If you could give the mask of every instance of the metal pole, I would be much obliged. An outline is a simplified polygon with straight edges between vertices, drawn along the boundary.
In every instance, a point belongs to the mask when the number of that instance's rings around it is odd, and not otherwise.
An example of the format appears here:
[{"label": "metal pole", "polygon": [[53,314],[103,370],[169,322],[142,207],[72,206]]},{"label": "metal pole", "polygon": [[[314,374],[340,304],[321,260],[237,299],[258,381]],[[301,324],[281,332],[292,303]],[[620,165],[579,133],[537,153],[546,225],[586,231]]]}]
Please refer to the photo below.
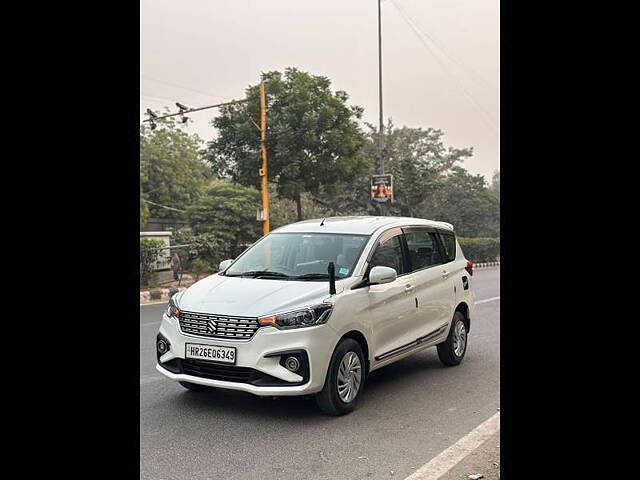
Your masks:
[{"label": "metal pole", "polygon": [[380,173],[384,175],[384,158],[383,154],[384,146],[384,132],[383,109],[382,79],[382,40],[381,17],[381,0],[378,0],[378,32],[379,66],[379,143],[379,165]]},{"label": "metal pole", "polygon": [[155,117],[156,118],[149,118],[142,121],[144,122],[152,122],[175,116],[182,115],[187,115],[187,114],[212,108],[246,102],[249,100],[247,99],[240,99],[238,100],[231,100],[231,101],[218,104],[210,105],[202,107],[194,108],[189,109],[178,112]]},{"label": "metal pole", "polygon": [[265,86],[262,80],[259,86],[260,91],[261,123],[260,132],[261,130],[260,144],[262,159],[262,167],[259,171],[259,175],[261,176],[262,196],[263,222],[263,234],[266,235],[269,231],[269,207],[267,181],[267,161],[266,138],[266,101]]},{"label": "metal pole", "polygon": [[[381,15],[381,0],[378,0],[378,35],[379,85],[379,132],[378,145],[379,167],[379,173],[384,175],[384,131],[383,108],[382,81],[382,38]],[[383,203],[377,205],[378,209],[380,215],[385,216],[385,205]]]}]

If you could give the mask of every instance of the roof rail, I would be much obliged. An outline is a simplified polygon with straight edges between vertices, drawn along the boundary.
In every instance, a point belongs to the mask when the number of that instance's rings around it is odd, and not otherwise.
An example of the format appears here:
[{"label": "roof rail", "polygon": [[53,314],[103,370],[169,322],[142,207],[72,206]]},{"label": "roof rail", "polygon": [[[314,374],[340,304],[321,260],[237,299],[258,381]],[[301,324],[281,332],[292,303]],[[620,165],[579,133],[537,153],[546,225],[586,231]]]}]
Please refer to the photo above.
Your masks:
[{"label": "roof rail", "polygon": [[453,232],[454,228],[453,225],[447,222],[439,221],[437,221],[435,222],[443,226],[448,229],[452,230]]}]

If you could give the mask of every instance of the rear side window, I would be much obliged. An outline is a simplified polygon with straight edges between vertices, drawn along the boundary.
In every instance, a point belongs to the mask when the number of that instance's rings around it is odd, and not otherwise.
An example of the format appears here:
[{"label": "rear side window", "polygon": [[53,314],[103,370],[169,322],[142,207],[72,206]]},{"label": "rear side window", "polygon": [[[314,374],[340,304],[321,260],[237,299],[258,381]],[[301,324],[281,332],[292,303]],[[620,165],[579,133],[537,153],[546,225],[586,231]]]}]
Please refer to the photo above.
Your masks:
[{"label": "rear side window", "polygon": [[454,234],[440,232],[440,236],[444,250],[445,255],[446,259],[446,263],[455,260],[456,256],[456,242]]},{"label": "rear side window", "polygon": [[407,244],[411,269],[413,271],[443,263],[440,251],[437,244],[436,234],[422,228],[417,227],[405,230],[405,237]]},{"label": "rear side window", "polygon": [[405,273],[404,262],[400,235],[396,235],[378,246],[370,261],[369,270],[375,266],[387,266],[395,269],[398,275]]}]

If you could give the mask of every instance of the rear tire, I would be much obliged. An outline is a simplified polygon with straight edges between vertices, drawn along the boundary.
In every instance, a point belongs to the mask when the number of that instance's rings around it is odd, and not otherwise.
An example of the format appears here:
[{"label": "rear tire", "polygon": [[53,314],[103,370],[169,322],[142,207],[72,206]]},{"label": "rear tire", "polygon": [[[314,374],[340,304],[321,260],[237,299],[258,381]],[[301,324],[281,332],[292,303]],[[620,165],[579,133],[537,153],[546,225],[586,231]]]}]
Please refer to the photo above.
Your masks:
[{"label": "rear tire", "polygon": [[316,401],[318,406],[325,414],[337,416],[347,414],[354,410],[361,392],[364,386],[365,376],[365,361],[360,344],[351,338],[346,338],[339,343],[332,356],[327,373],[323,390],[316,395]]},{"label": "rear tire", "polygon": [[456,310],[447,339],[443,342],[437,345],[437,350],[440,361],[447,366],[455,366],[461,363],[466,352],[467,346],[468,334],[464,315],[460,312]]},{"label": "rear tire", "polygon": [[184,381],[179,381],[180,385],[189,390],[196,392],[203,392],[210,391],[211,387]]}]

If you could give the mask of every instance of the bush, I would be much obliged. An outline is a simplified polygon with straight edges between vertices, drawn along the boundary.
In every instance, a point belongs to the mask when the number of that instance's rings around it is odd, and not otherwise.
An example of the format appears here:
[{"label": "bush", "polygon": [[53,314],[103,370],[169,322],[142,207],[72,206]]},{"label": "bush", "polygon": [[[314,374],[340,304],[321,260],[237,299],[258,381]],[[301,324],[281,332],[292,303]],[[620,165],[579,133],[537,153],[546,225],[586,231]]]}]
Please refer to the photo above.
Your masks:
[{"label": "bush", "polygon": [[175,245],[191,245],[176,250],[180,256],[183,271],[194,273],[198,276],[202,274],[212,273],[218,271],[218,263],[226,258],[220,258],[224,255],[220,250],[217,238],[213,234],[209,233],[194,234],[190,229],[181,229],[173,232],[172,238]]},{"label": "bush", "polygon": [[[242,186],[226,181],[218,181],[209,186],[199,200],[187,208],[186,216],[193,233],[198,237],[205,238],[216,242],[215,250],[221,259],[237,257],[244,249],[244,245],[253,243],[261,236],[262,229],[261,222],[256,221],[256,211],[260,206],[260,193],[255,189]],[[208,237],[203,236],[208,233]]]},{"label": "bush", "polygon": [[161,252],[160,248],[164,246],[164,241],[157,239],[142,238],[140,241],[140,285],[147,285],[150,277],[154,270],[155,263],[158,259]]},{"label": "bush", "polygon": [[499,258],[500,252],[500,237],[492,238],[473,238],[457,237],[466,258],[472,262],[476,263],[485,262],[494,262]]}]

